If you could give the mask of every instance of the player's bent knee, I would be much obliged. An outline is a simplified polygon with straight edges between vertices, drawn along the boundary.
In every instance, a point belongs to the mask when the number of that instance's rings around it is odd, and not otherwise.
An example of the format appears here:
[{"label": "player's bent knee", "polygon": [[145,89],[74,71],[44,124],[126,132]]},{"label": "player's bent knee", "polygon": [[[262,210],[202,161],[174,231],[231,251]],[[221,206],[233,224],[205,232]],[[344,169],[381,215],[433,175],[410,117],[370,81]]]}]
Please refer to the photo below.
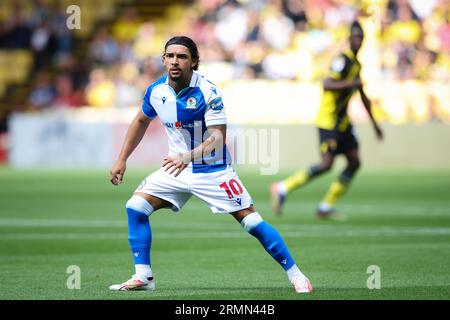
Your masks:
[{"label": "player's bent knee", "polygon": [[320,173],[324,173],[328,171],[332,168],[333,163],[334,162],[330,160],[326,160],[321,163],[320,162],[319,169],[322,172]]},{"label": "player's bent knee", "polygon": [[257,212],[253,212],[243,218],[240,223],[241,223],[242,227],[248,232],[249,232],[254,228],[264,221],[260,214]]},{"label": "player's bent knee", "polygon": [[361,166],[361,162],[358,160],[354,160],[350,162],[348,166],[350,167],[348,168],[354,172],[356,172],[360,167]]},{"label": "player's bent knee", "polygon": [[141,197],[136,195],[133,195],[128,201],[126,204],[126,208],[128,209],[132,209],[139,212],[146,214],[148,216],[152,215],[151,214],[154,210],[153,208],[148,201]]}]

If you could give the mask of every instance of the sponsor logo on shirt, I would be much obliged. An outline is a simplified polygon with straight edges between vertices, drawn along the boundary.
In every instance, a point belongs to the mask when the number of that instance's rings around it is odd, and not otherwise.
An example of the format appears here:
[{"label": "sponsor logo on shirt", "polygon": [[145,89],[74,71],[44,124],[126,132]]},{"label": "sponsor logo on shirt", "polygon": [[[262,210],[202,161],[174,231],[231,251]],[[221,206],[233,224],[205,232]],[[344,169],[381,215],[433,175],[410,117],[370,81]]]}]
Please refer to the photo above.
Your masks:
[{"label": "sponsor logo on shirt", "polygon": [[168,128],[185,129],[190,128],[194,128],[202,125],[202,121],[196,121],[189,123],[184,123],[181,121],[178,121],[174,122],[164,123],[164,125]]},{"label": "sponsor logo on shirt", "polygon": [[219,110],[223,109],[223,103],[222,98],[219,97],[213,100],[209,103],[209,107],[213,110]]}]

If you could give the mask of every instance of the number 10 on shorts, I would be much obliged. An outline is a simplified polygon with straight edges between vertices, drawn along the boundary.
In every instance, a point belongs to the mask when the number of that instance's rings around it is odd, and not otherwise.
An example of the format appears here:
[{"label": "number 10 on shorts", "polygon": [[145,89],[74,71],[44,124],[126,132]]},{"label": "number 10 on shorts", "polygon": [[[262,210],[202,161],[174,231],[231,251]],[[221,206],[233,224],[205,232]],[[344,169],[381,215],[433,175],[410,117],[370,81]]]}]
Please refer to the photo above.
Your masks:
[{"label": "number 10 on shorts", "polygon": [[224,189],[227,194],[229,199],[231,199],[233,198],[233,194],[236,196],[238,196],[242,194],[243,192],[243,188],[240,183],[236,180],[235,179],[231,179],[228,183],[224,182],[218,186],[223,189]]}]

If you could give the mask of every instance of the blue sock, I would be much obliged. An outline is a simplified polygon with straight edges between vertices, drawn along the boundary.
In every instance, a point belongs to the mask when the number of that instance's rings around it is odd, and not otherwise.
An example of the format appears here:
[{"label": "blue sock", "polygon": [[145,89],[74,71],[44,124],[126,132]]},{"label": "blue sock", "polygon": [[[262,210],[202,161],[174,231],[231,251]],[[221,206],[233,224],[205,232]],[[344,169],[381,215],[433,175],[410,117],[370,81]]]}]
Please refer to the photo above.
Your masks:
[{"label": "blue sock", "polygon": [[249,231],[249,233],[258,239],[265,249],[286,271],[292,267],[295,263],[287,247],[279,233],[271,225],[264,221],[263,221]]},{"label": "blue sock", "polygon": [[150,226],[149,217],[144,213],[135,210],[131,208],[126,208],[128,219],[128,238],[132,253],[133,254],[134,264],[141,264],[150,265],[150,251],[152,239],[151,227]]}]

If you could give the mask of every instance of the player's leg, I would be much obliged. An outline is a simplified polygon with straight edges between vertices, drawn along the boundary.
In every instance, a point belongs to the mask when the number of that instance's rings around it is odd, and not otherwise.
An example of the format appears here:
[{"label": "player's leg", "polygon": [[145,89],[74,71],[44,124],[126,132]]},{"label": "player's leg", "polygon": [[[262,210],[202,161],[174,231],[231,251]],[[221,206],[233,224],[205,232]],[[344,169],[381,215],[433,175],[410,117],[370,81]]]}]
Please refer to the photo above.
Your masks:
[{"label": "player's leg", "polygon": [[288,194],[297,189],[303,186],[310,181],[324,173],[328,172],[333,166],[335,155],[331,152],[326,152],[322,154],[322,158],[320,163],[313,165],[306,170],[300,170],[295,173],[286,179],[285,180],[276,182],[271,185],[271,200],[272,208],[277,215],[282,214],[282,208]]},{"label": "player's leg", "polygon": [[176,178],[170,175],[162,169],[160,169],[145,179],[136,190],[133,195],[128,201],[126,205],[126,210],[128,221],[128,238],[135,266],[135,273],[132,278],[124,283],[110,286],[111,290],[129,291],[130,290],[153,290],[155,287],[155,280],[151,268],[150,249],[151,251],[152,237],[151,226],[149,217],[155,211],[162,208],[171,208],[177,212],[186,202],[189,198],[191,194],[186,193],[188,189],[183,178],[185,174],[181,175]]},{"label": "player's leg", "polygon": [[270,224],[266,223],[253,207],[253,202],[250,195],[234,170],[231,167],[225,170],[203,174],[192,174],[191,192],[205,202],[215,214],[221,213],[232,214],[235,219],[240,222],[244,229],[258,239],[266,250],[286,271],[297,292],[310,292],[312,289],[309,282],[298,269],[283,240],[279,234]]},{"label": "player's leg", "polygon": [[152,239],[151,224],[149,219],[151,214],[158,209],[171,207],[171,203],[162,199],[156,197],[149,194],[136,192],[127,203],[126,208],[128,223],[128,239],[135,266],[135,271],[137,275],[147,278],[153,276],[150,266],[151,266],[150,254]]},{"label": "player's leg", "polygon": [[348,132],[342,140],[341,144],[341,148],[347,160],[347,166],[338,178],[338,179],[331,184],[327,192],[319,205],[317,212],[318,217],[328,217],[335,212],[335,205],[338,199],[342,197],[344,193],[348,190],[350,184],[354,176],[360,167],[361,163],[359,153],[358,141],[352,132]]},{"label": "player's leg", "polygon": [[333,212],[336,203],[338,199],[342,197],[344,193],[348,190],[350,184],[354,176],[358,170],[360,166],[360,162],[357,148],[346,153],[345,155],[347,159],[347,166],[338,178],[338,179],[331,184],[326,194],[319,205],[318,212],[319,217],[324,217],[328,215]]},{"label": "player's leg", "polygon": [[265,221],[263,219],[259,213],[255,211],[255,210],[252,204],[250,207],[231,213],[235,219],[239,222],[246,231],[256,238],[257,238],[264,248],[280,265],[286,272],[288,277],[296,292],[301,293],[307,293],[312,292],[313,289],[311,283],[307,277],[300,271],[281,236],[275,228]]},{"label": "player's leg", "polygon": [[326,153],[322,155],[321,163],[310,166],[307,170],[300,170],[281,182],[284,187],[286,192],[289,193],[296,189],[301,187],[311,180],[320,175],[329,171],[332,167],[334,160],[334,155],[331,153]]},{"label": "player's leg", "polygon": [[149,217],[155,211],[161,208],[171,207],[171,203],[157,197],[145,193],[135,192],[126,204],[126,210],[128,221],[128,239],[133,257],[135,269],[135,273],[132,278],[124,283],[110,286],[111,290],[123,291],[130,290],[155,290],[155,285],[154,277],[151,268],[150,249],[151,251],[152,235]]}]

